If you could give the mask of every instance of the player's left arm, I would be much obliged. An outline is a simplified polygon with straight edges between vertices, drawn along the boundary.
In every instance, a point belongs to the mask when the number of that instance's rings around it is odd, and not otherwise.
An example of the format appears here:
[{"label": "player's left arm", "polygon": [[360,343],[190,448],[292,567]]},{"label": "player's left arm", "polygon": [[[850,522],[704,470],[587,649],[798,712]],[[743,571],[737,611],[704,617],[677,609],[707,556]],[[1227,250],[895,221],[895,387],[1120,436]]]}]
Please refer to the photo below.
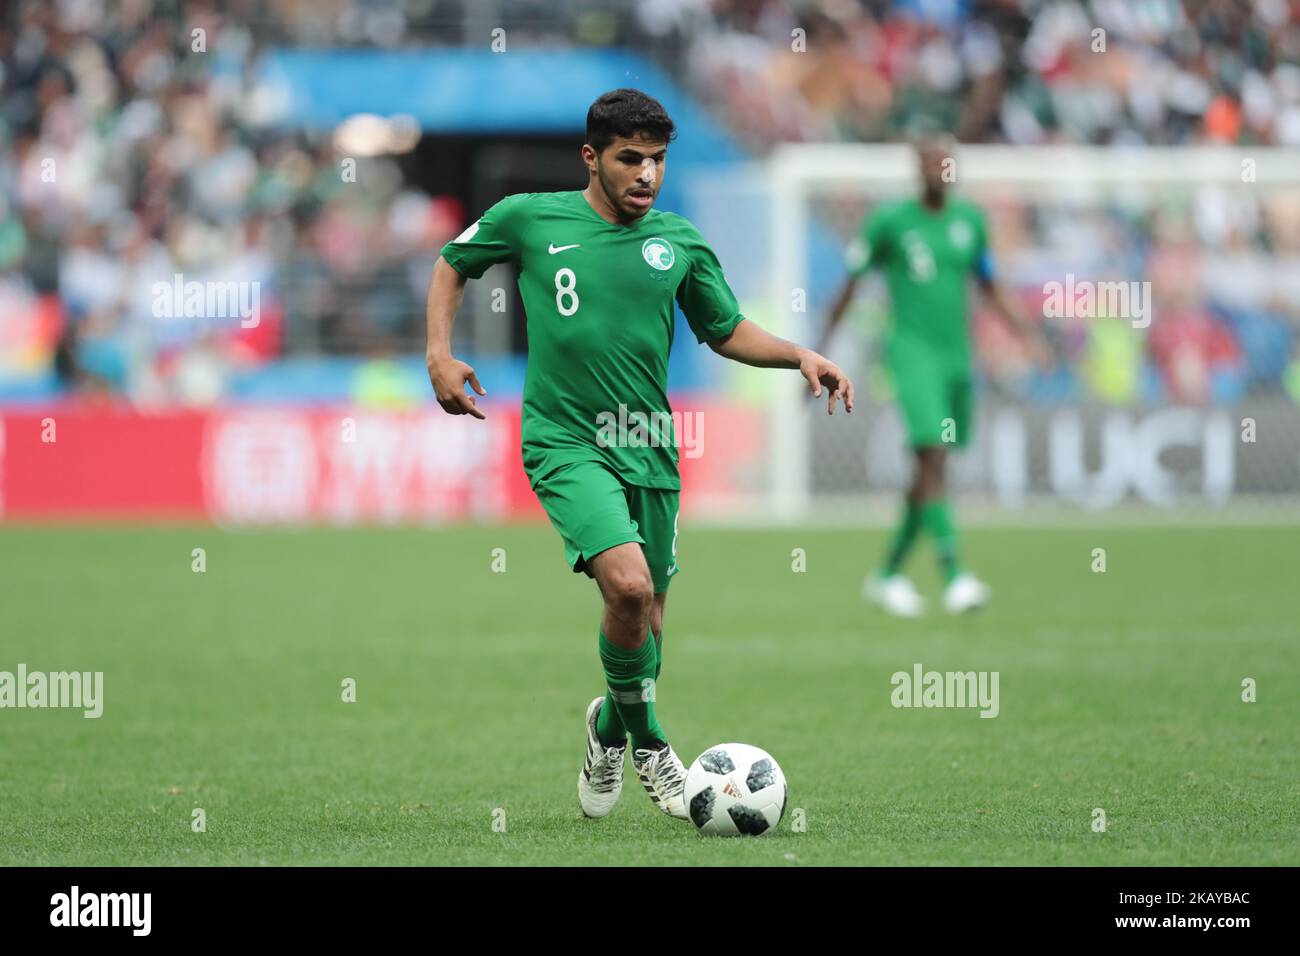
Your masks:
[{"label": "player's left arm", "polygon": [[997,278],[988,247],[985,227],[981,221],[981,242],[973,268],[974,276],[985,299],[1001,319],[1027,344],[1031,355],[1038,364],[1046,366],[1053,362],[1053,354],[1049,343],[1041,327],[1029,322],[1011,302],[1004,286]]},{"label": "player's left arm", "polygon": [[852,383],[837,365],[817,352],[773,335],[749,320],[742,317],[729,333],[706,342],[712,350],[723,357],[756,367],[797,369],[808,382],[814,397],[821,397],[823,385],[828,391],[828,414],[832,414],[837,400],[842,401],[846,412],[852,412],[854,392]]},{"label": "player's left arm", "polygon": [[806,379],[814,396],[821,397],[823,387],[829,390],[828,413],[832,413],[837,400],[843,401],[846,411],[852,411],[853,385],[835,364],[816,352],[770,334],[743,316],[715,253],[694,227],[687,224],[681,239],[688,267],[676,291],[676,299],[698,341],[707,344],[720,356],[756,367],[797,369]]}]

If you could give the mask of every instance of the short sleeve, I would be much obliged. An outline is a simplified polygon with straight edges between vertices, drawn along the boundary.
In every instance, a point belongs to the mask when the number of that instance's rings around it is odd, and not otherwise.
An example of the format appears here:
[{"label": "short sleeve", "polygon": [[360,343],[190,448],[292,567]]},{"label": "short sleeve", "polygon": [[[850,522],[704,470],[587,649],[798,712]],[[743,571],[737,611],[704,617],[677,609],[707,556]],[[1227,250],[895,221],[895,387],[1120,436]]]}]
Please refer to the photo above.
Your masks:
[{"label": "short sleeve", "polygon": [[687,273],[677,288],[676,299],[699,343],[717,340],[730,334],[743,319],[737,300],[727,282],[715,253],[699,234],[692,229],[685,250],[688,261]]},{"label": "short sleeve", "polygon": [[872,266],[880,263],[884,258],[886,235],[886,218],[883,211],[877,211],[864,222],[863,226],[847,248],[844,263],[846,271],[854,277],[859,277],[866,273]]},{"label": "short sleeve", "polygon": [[475,222],[442,248],[441,255],[457,272],[468,278],[477,279],[492,265],[519,259],[520,233],[527,194],[518,194],[503,198],[490,208]]}]

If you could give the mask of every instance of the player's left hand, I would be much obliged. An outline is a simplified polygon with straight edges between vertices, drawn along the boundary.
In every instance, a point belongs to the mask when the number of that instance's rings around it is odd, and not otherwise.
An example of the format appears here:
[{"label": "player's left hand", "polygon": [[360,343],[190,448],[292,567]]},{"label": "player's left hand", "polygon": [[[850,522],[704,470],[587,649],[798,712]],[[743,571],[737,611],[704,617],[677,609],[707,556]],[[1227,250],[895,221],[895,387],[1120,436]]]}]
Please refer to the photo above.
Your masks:
[{"label": "player's left hand", "polygon": [[846,413],[852,413],[854,391],[852,383],[837,365],[818,353],[810,350],[803,350],[800,355],[799,371],[808,382],[814,397],[821,397],[823,386],[828,390],[828,413],[832,415],[837,399],[843,402]]}]

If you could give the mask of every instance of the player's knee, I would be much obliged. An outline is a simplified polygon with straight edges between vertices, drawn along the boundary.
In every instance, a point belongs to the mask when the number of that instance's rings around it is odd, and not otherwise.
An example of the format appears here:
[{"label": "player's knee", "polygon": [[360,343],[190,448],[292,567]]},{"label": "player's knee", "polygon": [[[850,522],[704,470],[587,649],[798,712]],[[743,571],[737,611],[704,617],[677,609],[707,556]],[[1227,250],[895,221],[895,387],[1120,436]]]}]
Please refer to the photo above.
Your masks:
[{"label": "player's knee", "polygon": [[945,455],[943,451],[938,449],[925,449],[918,456],[918,473],[921,480],[929,482],[942,481],[945,468]]},{"label": "player's knee", "polygon": [[623,618],[641,618],[649,615],[653,602],[653,583],[647,570],[638,569],[616,573],[608,580],[605,592],[606,602],[614,613]]}]

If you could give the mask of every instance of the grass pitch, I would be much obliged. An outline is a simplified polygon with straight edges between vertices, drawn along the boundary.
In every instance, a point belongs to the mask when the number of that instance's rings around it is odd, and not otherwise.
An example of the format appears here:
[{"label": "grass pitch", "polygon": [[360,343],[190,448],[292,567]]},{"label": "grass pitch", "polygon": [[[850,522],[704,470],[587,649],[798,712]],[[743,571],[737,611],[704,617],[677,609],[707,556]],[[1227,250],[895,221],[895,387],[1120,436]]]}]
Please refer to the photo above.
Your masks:
[{"label": "grass pitch", "polygon": [[[629,766],[622,800],[607,819],[584,821],[575,802],[584,706],[602,687],[595,637],[600,606],[594,584],[564,567],[559,539],[547,527],[229,532],[212,528],[7,527],[0,534],[0,669],[103,671],[104,715],[95,721],[70,710],[0,710],[0,864],[568,864],[601,865],[706,864],[1300,864],[1300,620],[1296,528],[969,531],[962,538],[969,564],[994,586],[994,604],[981,615],[955,620],[936,610],[918,622],[894,622],[860,604],[860,581],[883,547],[883,532],[684,530],[668,608],[658,713],[684,761],[714,743],[740,739],[771,751],[790,778],[790,801],[779,834],[756,840],[708,840],[652,809]],[[890,676],[919,662],[926,670],[999,672],[1000,715],[984,720],[972,709],[895,709]],[[923,591],[937,598],[932,553],[924,541],[910,566]],[[1242,679],[1257,681],[1257,702],[1242,702]],[[192,572],[192,549],[205,548],[206,572]],[[1106,573],[1091,571],[1096,547],[1106,548]],[[356,703],[342,702],[344,678],[356,680]],[[792,572],[792,549],[805,550],[806,572]],[[494,548],[504,548],[506,572],[493,573]],[[192,830],[193,809],[205,811],[206,833]],[[1106,832],[1094,832],[1095,809],[1105,811]],[[797,807],[807,830],[790,829]]]}]

